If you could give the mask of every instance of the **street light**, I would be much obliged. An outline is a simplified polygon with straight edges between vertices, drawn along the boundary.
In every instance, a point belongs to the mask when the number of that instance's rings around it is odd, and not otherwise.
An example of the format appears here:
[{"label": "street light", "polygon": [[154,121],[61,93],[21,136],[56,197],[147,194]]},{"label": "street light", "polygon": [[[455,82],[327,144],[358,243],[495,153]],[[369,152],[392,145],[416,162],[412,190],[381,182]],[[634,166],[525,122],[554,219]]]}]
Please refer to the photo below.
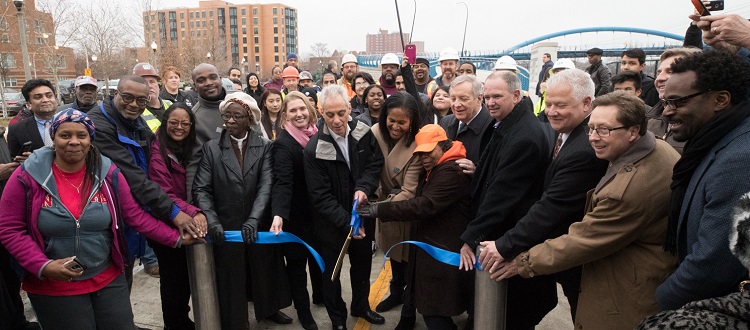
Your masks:
[{"label": "street light", "polygon": [[209,51],[206,56],[207,58],[207,62],[210,62],[211,58],[212,55],[210,51]]},{"label": "street light", "polygon": [[26,81],[31,79],[30,61],[27,43],[26,27],[23,16],[23,0],[14,0],[13,2],[17,10],[17,15],[19,23],[19,27],[21,46],[24,64],[24,73]]},{"label": "street light", "polygon": [[462,47],[461,52],[461,56],[464,56],[464,48],[466,35],[468,23],[468,15],[469,11],[468,6],[465,2],[459,2],[455,4],[463,4],[466,10],[465,22],[465,26],[463,36]]},{"label": "street light", "polygon": [[153,63],[154,68],[158,70],[156,53],[157,51],[158,46],[156,42],[154,41],[153,40],[151,44],[151,48],[153,51]]},{"label": "street light", "polygon": [[241,69],[243,77],[245,75],[246,67],[246,57],[243,56],[241,63]]},{"label": "street light", "polygon": [[261,76],[262,78],[262,75],[260,71],[260,63],[255,62],[257,63],[255,64],[256,68],[256,73],[257,73],[259,77],[259,81]]}]

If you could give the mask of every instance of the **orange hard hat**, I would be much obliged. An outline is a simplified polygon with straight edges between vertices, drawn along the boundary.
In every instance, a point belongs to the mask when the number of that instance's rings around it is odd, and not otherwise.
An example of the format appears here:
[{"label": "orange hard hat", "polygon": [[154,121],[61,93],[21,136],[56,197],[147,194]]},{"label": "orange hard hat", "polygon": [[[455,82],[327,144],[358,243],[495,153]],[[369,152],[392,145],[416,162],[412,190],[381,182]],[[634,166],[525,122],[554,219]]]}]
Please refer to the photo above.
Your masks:
[{"label": "orange hard hat", "polygon": [[282,78],[300,78],[299,72],[296,68],[292,66],[289,66],[285,68],[282,73]]}]

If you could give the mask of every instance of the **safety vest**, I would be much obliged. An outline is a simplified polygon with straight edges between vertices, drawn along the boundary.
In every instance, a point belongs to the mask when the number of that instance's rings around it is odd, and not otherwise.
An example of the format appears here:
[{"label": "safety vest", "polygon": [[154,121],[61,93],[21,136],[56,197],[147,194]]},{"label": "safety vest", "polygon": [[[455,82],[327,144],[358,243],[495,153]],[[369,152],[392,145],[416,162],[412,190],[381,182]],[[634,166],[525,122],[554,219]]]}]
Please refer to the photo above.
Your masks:
[{"label": "safety vest", "polygon": [[[152,113],[146,108],[141,116],[146,122],[149,128],[155,133],[160,126],[161,122],[159,118]],[[162,100],[162,105],[165,109],[169,108],[172,104],[172,102],[168,100]]]}]

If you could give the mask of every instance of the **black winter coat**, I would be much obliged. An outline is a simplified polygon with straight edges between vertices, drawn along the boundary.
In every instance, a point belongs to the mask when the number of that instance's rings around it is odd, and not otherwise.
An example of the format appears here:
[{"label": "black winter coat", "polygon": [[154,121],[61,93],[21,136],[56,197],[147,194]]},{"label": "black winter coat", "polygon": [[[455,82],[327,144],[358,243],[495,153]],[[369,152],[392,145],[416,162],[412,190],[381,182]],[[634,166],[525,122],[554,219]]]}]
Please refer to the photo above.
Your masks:
[{"label": "black winter coat", "polygon": [[231,139],[225,130],[218,139],[211,140],[203,145],[202,158],[196,173],[193,186],[193,195],[195,204],[203,211],[209,224],[220,223],[225,231],[230,230],[240,230],[245,221],[250,221],[257,229],[269,208],[273,180],[271,146],[269,141],[249,131],[244,152],[244,168],[240,169],[238,160],[232,148]]},{"label": "black winter coat", "polygon": [[354,193],[360,190],[367,194],[369,198],[375,200],[371,196],[378,186],[384,159],[377,142],[369,127],[363,122],[351,119],[349,126],[351,130],[348,136],[348,145],[350,163],[349,167],[338,145],[330,134],[327,126],[323,127],[317,134],[312,137],[304,151],[304,167],[309,197],[316,214],[315,222],[315,235],[320,245],[327,245],[332,249],[340,249],[343,245],[350,228],[351,213]]},{"label": "black winter coat", "polygon": [[304,148],[285,130],[280,130],[277,139],[273,142],[271,147],[273,158],[274,180],[272,196],[272,215],[284,218],[283,230],[291,233],[310,243],[312,239],[313,223],[312,207],[308,195],[303,162],[304,154]]}]

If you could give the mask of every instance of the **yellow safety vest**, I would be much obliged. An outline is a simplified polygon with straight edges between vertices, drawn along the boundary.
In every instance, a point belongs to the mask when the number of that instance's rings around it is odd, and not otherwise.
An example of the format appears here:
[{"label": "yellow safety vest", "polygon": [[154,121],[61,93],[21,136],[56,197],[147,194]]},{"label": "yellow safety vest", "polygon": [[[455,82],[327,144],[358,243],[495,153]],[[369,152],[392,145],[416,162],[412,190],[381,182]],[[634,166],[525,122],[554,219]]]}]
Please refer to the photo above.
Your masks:
[{"label": "yellow safety vest", "polygon": [[[149,128],[155,133],[160,126],[162,122],[157,117],[146,108],[141,116],[146,122]],[[165,109],[169,108],[172,104],[172,102],[168,100],[162,100],[162,105]]]}]

